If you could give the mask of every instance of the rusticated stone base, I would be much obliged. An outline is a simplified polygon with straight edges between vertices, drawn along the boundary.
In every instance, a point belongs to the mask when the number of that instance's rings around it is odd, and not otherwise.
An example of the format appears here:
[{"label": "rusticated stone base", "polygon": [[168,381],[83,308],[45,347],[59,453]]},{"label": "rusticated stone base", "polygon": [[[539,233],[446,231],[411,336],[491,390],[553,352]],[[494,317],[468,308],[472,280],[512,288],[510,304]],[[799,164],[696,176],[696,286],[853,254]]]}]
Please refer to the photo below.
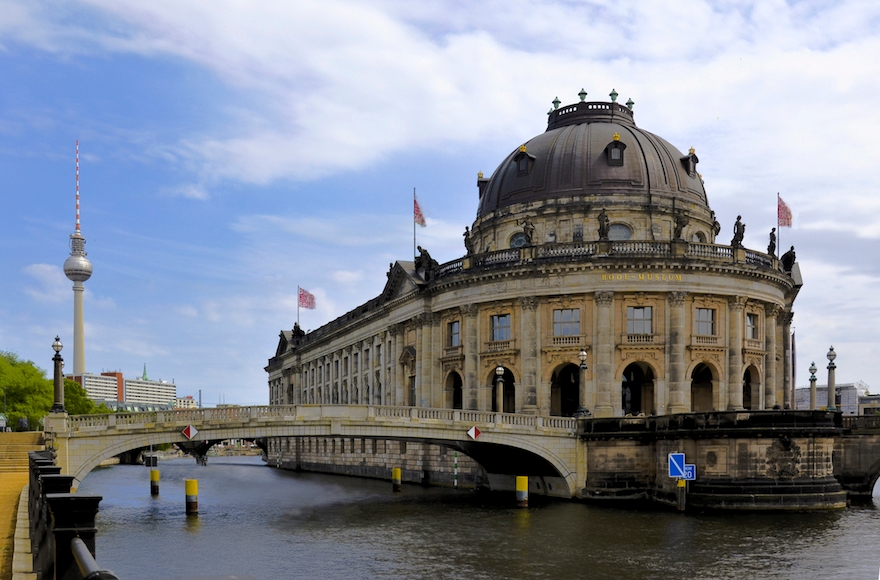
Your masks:
[{"label": "rusticated stone base", "polygon": [[714,478],[690,484],[687,495],[687,509],[695,509],[785,511],[798,511],[846,508],[847,502],[847,494],[833,477],[829,476],[820,479],[796,478],[791,480],[770,482],[765,479],[746,480],[731,478]]}]

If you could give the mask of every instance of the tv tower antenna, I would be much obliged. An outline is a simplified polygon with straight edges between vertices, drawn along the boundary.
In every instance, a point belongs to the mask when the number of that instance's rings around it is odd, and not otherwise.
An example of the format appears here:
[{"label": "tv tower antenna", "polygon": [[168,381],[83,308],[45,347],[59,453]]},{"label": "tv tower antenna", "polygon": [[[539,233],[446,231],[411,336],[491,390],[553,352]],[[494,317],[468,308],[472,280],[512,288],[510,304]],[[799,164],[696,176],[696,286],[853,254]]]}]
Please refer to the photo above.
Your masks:
[{"label": "tv tower antenna", "polygon": [[92,276],[92,264],[88,259],[84,248],[86,240],[81,234],[80,225],[79,157],[78,139],[76,145],[76,171],[75,175],[76,185],[76,211],[75,232],[70,235],[70,256],[65,260],[63,268],[66,276],[73,282],[74,300],[74,375],[81,375],[85,373],[84,318],[83,313],[83,283]]}]

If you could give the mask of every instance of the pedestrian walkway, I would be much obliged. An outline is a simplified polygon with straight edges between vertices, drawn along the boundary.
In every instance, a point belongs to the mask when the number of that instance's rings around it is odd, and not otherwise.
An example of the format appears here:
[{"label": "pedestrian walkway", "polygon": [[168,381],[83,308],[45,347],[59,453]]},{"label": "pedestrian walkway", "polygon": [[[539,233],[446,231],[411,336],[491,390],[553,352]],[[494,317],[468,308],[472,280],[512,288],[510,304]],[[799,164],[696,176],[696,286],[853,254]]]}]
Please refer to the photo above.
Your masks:
[{"label": "pedestrian walkway", "polygon": [[12,569],[15,523],[21,491],[28,482],[28,452],[43,449],[43,434],[39,432],[11,433],[0,432],[0,579],[7,580],[12,578]]}]

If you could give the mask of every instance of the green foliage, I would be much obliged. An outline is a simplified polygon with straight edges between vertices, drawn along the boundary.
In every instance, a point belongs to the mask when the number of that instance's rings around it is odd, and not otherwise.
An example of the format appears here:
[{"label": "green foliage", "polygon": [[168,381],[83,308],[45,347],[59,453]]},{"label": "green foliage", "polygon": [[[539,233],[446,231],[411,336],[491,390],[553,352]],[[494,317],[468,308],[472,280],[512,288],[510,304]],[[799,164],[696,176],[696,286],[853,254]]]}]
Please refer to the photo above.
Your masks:
[{"label": "green foliage", "polygon": [[[33,362],[20,359],[15,353],[0,351],[0,391],[5,392],[8,425],[16,430],[20,418],[26,417],[31,430],[41,429],[41,421],[49,412],[54,402],[54,387],[52,379],[46,378],[46,372],[38,367]],[[64,380],[65,408],[69,414],[90,414],[98,412],[111,412],[106,406],[102,405],[103,409],[98,409],[86,395],[85,391],[76,381]]]}]

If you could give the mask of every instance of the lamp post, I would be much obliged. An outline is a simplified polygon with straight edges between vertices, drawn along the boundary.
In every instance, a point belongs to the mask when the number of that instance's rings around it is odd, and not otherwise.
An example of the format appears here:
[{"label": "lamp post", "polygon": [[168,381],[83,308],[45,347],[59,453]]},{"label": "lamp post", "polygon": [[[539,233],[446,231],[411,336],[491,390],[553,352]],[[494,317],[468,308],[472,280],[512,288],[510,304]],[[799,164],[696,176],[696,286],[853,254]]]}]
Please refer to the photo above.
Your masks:
[{"label": "lamp post", "polygon": [[832,345],[826,356],[828,357],[829,363],[827,367],[828,373],[827,400],[826,410],[834,412],[838,410],[835,403],[836,388],[835,387],[835,372],[836,366],[834,362],[837,356]]},{"label": "lamp post", "polygon": [[816,410],[817,399],[816,390],[816,383],[817,379],[815,374],[818,369],[813,361],[808,369],[811,374],[809,381],[810,381],[810,410]]},{"label": "lamp post", "polygon": [[503,399],[504,381],[503,377],[505,370],[501,365],[498,365],[495,370],[496,378],[496,409],[498,413],[503,412]]},{"label": "lamp post", "polygon": [[53,413],[65,413],[64,404],[63,377],[62,375],[63,359],[60,354],[63,345],[57,335],[52,345],[55,354],[53,358],[54,368],[54,403],[50,411]]}]

